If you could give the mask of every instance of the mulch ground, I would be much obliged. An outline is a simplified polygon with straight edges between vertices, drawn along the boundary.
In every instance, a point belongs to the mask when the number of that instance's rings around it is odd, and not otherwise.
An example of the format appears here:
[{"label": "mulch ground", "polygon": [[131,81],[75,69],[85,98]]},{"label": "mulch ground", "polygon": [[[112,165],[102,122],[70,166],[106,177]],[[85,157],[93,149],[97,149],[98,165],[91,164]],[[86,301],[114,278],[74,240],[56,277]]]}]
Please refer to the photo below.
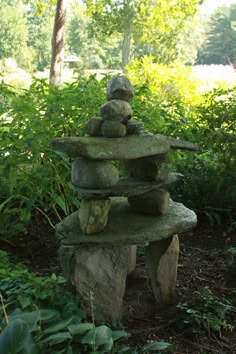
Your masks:
[{"label": "mulch ground", "polygon": [[[127,279],[127,287],[124,302],[124,315],[123,323],[124,327],[131,335],[128,344],[138,346],[151,341],[165,341],[173,344],[170,353],[180,354],[189,353],[196,354],[200,353],[209,354],[215,353],[220,354],[236,354],[236,263],[234,257],[223,254],[222,250],[232,247],[236,247],[236,231],[230,227],[230,223],[226,222],[221,225],[210,226],[206,220],[199,220],[198,226],[193,231],[180,235],[181,252],[180,253],[176,294],[176,303],[161,310],[157,308],[153,298],[149,281],[147,275],[142,249],[138,249],[137,265],[136,270]],[[27,232],[15,241],[16,247],[0,243],[0,248],[6,250],[15,256],[16,260],[25,263],[30,270],[42,275],[47,275],[53,273],[60,274],[57,256],[58,244],[52,231],[41,221],[29,226]],[[234,331],[224,332],[219,335],[210,331],[201,330],[196,334],[192,334],[190,326],[180,328],[179,323],[182,312],[176,305],[180,302],[192,303],[195,292],[200,292],[206,288],[210,289],[214,295],[230,301],[235,306],[227,319],[229,323],[235,327]]]}]

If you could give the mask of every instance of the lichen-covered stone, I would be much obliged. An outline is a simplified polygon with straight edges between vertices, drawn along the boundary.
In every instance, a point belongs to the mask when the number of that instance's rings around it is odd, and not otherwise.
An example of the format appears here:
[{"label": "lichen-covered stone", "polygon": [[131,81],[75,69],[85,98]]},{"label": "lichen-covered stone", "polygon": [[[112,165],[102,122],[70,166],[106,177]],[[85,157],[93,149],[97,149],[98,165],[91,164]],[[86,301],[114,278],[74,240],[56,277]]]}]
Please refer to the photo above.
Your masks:
[{"label": "lichen-covered stone", "polygon": [[119,121],[115,121],[105,120],[102,126],[102,135],[105,137],[111,138],[122,137],[126,136],[126,126],[120,122]]},{"label": "lichen-covered stone", "polygon": [[107,224],[108,220],[108,216],[111,205],[111,200],[107,199],[103,200],[99,200],[82,200],[81,203],[79,211],[79,216],[80,224],[81,228],[84,233],[89,235],[97,233],[103,231]]},{"label": "lichen-covered stone", "polygon": [[131,178],[127,177],[121,177],[116,185],[110,188],[100,189],[76,188],[78,195],[79,199],[103,199],[111,197],[120,197],[122,196],[129,197],[142,194],[157,189],[163,188],[168,185],[176,182],[184,177],[181,173],[169,173],[167,178],[159,180],[148,182],[135,180]]},{"label": "lichen-covered stone", "polygon": [[129,247],[129,259],[128,274],[132,273],[135,270],[136,266],[136,262],[137,246],[135,245],[133,245]]},{"label": "lichen-covered stone", "polygon": [[112,205],[109,214],[109,220],[106,227],[106,231],[92,236],[84,235],[80,227],[78,211],[68,216],[60,223],[56,227],[56,234],[62,245],[78,245],[82,243],[89,243],[117,245],[144,245],[154,241],[169,237],[176,233],[178,234],[189,230],[196,226],[197,218],[195,213],[187,208],[182,204],[171,201],[171,202],[166,214],[159,217],[143,215],[141,213],[137,218],[137,214],[132,211],[129,206],[126,198],[112,198]]},{"label": "lichen-covered stone", "polygon": [[143,181],[152,181],[159,180],[167,178],[169,171],[168,157],[163,154],[159,154],[161,155],[150,156],[136,159],[126,160],[122,162],[123,167],[127,175],[135,179]]},{"label": "lichen-covered stone", "polygon": [[133,88],[129,79],[124,76],[115,76],[108,82],[106,95],[108,100],[117,99],[126,101],[130,101],[133,97],[134,95]]},{"label": "lichen-covered stone", "polygon": [[119,121],[123,123],[127,122],[131,117],[133,113],[133,111],[129,103],[125,101],[119,100],[114,100],[108,101],[108,102],[101,106],[101,115],[102,119],[107,120],[114,120]]},{"label": "lichen-covered stone", "polygon": [[97,321],[101,321],[122,320],[122,306],[128,268],[129,247],[98,246],[88,245],[90,246],[81,246],[75,249],[75,266],[73,271],[74,277],[74,285],[77,291],[80,295],[83,307],[90,316],[91,314],[91,304],[94,308],[94,316]]},{"label": "lichen-covered stone", "polygon": [[101,136],[102,134],[101,129],[103,121],[103,119],[99,118],[91,118],[88,122],[85,127],[85,133],[91,136]]},{"label": "lichen-covered stone", "polygon": [[78,157],[80,156],[92,159],[105,160],[115,160],[134,159],[147,156],[166,153],[170,148],[169,142],[167,137],[159,134],[154,134],[143,133],[139,134],[129,135],[122,138],[113,138],[113,139],[102,137],[73,137],[57,138],[53,139],[52,144],[55,149],[65,152],[69,157]]},{"label": "lichen-covered stone", "polygon": [[128,199],[130,206],[132,210],[138,213],[150,215],[165,215],[169,207],[170,201],[170,196],[168,192],[164,190],[159,189],[157,190],[151,191],[138,196],[129,197]]},{"label": "lichen-covered stone", "polygon": [[144,130],[144,125],[142,121],[134,120],[129,120],[126,125],[127,133],[128,134],[137,134]]},{"label": "lichen-covered stone", "polygon": [[119,178],[119,174],[117,169],[111,162],[107,161],[100,161],[83,158],[77,158],[72,165],[72,183],[78,187],[85,188],[108,188],[114,186],[118,182]]}]

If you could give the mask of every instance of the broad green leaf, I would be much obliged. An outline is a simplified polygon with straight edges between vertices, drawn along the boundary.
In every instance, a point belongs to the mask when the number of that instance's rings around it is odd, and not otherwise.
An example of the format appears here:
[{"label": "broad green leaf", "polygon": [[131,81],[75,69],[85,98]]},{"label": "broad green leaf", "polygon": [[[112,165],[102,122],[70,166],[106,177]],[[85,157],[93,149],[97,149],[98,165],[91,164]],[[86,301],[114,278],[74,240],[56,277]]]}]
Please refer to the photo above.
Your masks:
[{"label": "broad green leaf", "polygon": [[119,345],[118,354],[121,353],[125,353],[129,354],[133,351],[132,350],[129,346],[123,345],[121,345],[120,347]]},{"label": "broad green leaf", "polygon": [[26,322],[22,320],[18,319],[17,318],[14,322],[10,322],[8,326],[4,329],[0,335],[0,344],[1,354],[14,354],[18,353],[22,350],[27,346],[28,341],[30,341],[30,331],[28,326]]},{"label": "broad green leaf", "polygon": [[96,328],[91,330],[81,339],[81,343],[86,344],[95,345],[95,348],[98,348],[99,346],[104,344],[108,342],[109,343],[110,343],[110,339],[112,339],[112,330],[108,327],[104,325],[97,327]]},{"label": "broad green leaf", "polygon": [[54,202],[63,210],[66,215],[67,213],[67,206],[65,202],[65,199],[61,196],[54,196]]},{"label": "broad green leaf", "polygon": [[39,327],[38,323],[40,319],[38,311],[34,311],[30,312],[23,312],[14,314],[9,316],[9,320],[10,322],[14,322],[17,320],[21,320],[26,323],[28,327],[31,332],[36,331],[40,328]]},{"label": "broad green leaf", "polygon": [[41,322],[49,323],[50,322],[55,321],[60,319],[60,316],[58,311],[50,309],[42,309],[44,310],[40,310],[40,318]]},{"label": "broad green leaf", "polygon": [[113,341],[116,341],[122,338],[126,338],[130,336],[131,335],[127,332],[123,330],[114,330],[116,331],[112,331],[112,335]]},{"label": "broad green leaf", "polygon": [[21,306],[23,309],[31,305],[32,304],[32,300],[31,297],[22,295],[21,294],[18,298],[19,302],[20,302]]},{"label": "broad green leaf", "polygon": [[152,342],[154,343],[149,343],[144,345],[143,347],[143,351],[150,351],[166,349],[171,346],[170,345],[170,344],[166,342]]},{"label": "broad green leaf", "polygon": [[76,324],[72,324],[68,326],[68,329],[72,336],[82,335],[83,334],[89,330],[92,330],[94,327],[95,326],[91,323],[80,323]]},{"label": "broad green leaf", "polygon": [[48,334],[58,332],[62,330],[63,330],[67,329],[69,324],[72,322],[73,318],[74,317],[72,317],[68,319],[60,322],[59,323],[48,328],[44,331],[44,334]]},{"label": "broad green leaf", "polygon": [[50,346],[64,342],[73,339],[68,331],[66,332],[62,332],[55,334],[53,334],[46,338],[41,341],[42,343],[47,344]]},{"label": "broad green leaf", "polygon": [[110,351],[112,349],[114,342],[112,338],[112,337],[110,338],[106,341],[107,342],[99,346],[99,350],[100,350],[105,353]]}]

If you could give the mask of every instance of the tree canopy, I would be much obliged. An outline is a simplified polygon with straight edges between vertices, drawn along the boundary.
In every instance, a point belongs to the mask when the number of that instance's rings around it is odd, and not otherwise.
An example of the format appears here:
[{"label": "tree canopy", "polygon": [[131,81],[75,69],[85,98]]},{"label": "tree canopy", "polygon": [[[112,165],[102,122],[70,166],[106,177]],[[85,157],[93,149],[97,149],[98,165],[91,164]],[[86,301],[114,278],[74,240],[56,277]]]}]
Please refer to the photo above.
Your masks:
[{"label": "tree canopy", "polygon": [[196,12],[201,1],[197,0],[177,0],[171,1],[165,0],[161,0],[157,2],[153,0],[123,0],[119,1],[115,0],[99,0],[95,2],[91,0],[84,0],[87,6],[88,12],[92,17],[94,26],[92,31],[96,36],[101,35],[113,36],[117,33],[123,33],[122,64],[122,68],[129,62],[131,49],[131,43],[137,44],[144,43],[148,46],[149,54],[154,54],[157,60],[163,62],[168,63],[175,59],[178,55],[178,45],[181,35],[183,35],[185,26],[187,19],[193,17]]},{"label": "tree canopy", "polygon": [[236,4],[232,4],[230,7],[224,6],[221,7],[214,12],[210,18],[206,31],[206,38],[202,48],[199,49],[198,58],[198,63],[205,64],[225,64],[227,61],[227,57],[231,58],[231,60],[236,59],[236,32],[234,24],[236,20]]},{"label": "tree canopy", "polygon": [[13,57],[17,58],[26,48],[26,44],[28,36],[28,32],[26,20],[24,16],[24,11],[20,6],[17,1],[11,0],[12,1],[2,0],[0,4],[0,59],[4,58]]}]

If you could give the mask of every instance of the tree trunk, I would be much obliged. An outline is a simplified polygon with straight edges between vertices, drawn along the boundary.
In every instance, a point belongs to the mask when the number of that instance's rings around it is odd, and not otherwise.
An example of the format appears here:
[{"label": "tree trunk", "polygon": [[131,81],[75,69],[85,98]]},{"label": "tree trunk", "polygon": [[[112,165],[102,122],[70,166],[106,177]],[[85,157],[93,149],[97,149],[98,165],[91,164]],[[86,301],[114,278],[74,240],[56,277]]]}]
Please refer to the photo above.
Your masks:
[{"label": "tree trunk", "polygon": [[64,30],[66,10],[66,0],[57,0],[56,12],[54,22],[54,26],[52,40],[52,55],[51,60],[50,75],[49,80],[50,84],[59,86],[62,82],[62,75],[64,56]]},{"label": "tree trunk", "polygon": [[124,31],[122,47],[122,70],[124,74],[126,71],[125,67],[128,63],[129,65],[130,57],[131,46],[132,30],[132,25],[133,13],[130,4],[131,4],[131,0],[124,0]]},{"label": "tree trunk", "polygon": [[130,58],[131,45],[132,31],[131,27],[133,26],[129,22],[125,24],[123,41],[122,48],[122,69],[123,73],[127,72],[125,68],[127,64],[129,64]]}]

